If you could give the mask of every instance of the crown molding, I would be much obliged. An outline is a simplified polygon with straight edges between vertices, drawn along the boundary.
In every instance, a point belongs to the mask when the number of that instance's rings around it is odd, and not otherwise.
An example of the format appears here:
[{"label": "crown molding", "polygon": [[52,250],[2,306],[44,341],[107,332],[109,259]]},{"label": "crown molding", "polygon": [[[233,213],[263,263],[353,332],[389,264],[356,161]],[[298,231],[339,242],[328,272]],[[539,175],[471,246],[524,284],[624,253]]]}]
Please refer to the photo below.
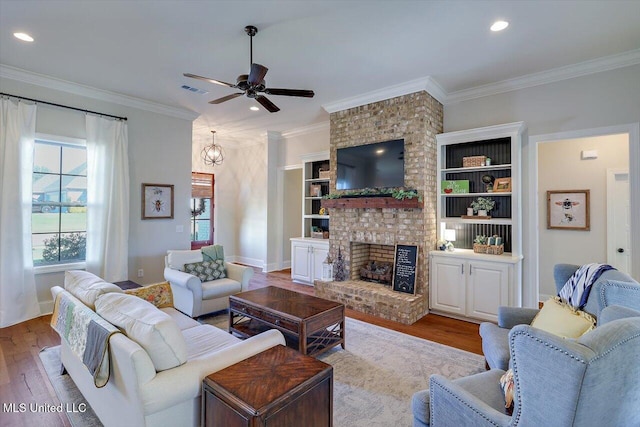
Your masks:
[{"label": "crown molding", "polygon": [[438,83],[434,81],[430,76],[417,79],[365,93],[363,94],[343,99],[322,105],[322,106],[328,113],[332,113],[393,98],[400,96],[422,91],[426,91],[442,104],[446,97],[446,93]]},{"label": "crown molding", "polygon": [[597,73],[625,67],[640,64],[640,49],[636,49],[618,54],[582,62],[541,72],[534,73],[511,79],[458,91],[450,93],[446,96],[446,105],[474,99],[551,83]]},{"label": "crown molding", "polygon": [[0,78],[5,78],[52,89],[103,101],[160,114],[187,120],[192,121],[196,119],[200,114],[186,109],[178,108],[130,96],[104,90],[36,73],[2,64],[0,64]]},{"label": "crown molding", "polygon": [[329,131],[330,126],[328,121],[324,122],[313,124],[284,131],[280,134],[285,138],[289,138],[312,133],[323,131]]}]

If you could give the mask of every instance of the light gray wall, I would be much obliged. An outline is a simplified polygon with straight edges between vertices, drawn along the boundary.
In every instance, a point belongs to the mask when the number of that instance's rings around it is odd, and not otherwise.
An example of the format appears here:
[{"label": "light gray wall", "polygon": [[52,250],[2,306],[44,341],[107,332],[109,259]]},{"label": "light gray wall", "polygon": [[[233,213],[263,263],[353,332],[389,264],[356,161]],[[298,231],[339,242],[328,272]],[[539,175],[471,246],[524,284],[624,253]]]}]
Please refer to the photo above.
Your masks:
[{"label": "light gray wall", "polygon": [[307,154],[321,152],[329,150],[329,128],[328,123],[326,127],[322,126],[317,129],[311,130],[307,132],[299,132],[290,134],[284,133],[280,166],[302,165],[301,157]]},{"label": "light gray wall", "polygon": [[[9,79],[2,78],[0,84],[3,92],[96,111],[128,118],[129,142],[130,199],[129,270],[129,278],[143,284],[155,283],[163,280],[164,255],[168,249],[186,249],[190,246],[188,200],[190,196],[191,148],[191,121],[59,91]],[[50,107],[40,103],[37,110],[36,127],[37,132],[85,139],[85,119],[83,113]],[[175,214],[173,220],[141,220],[141,183],[161,183],[174,185],[175,199]],[[52,298],[49,289],[63,283],[64,273],[50,273],[36,275],[38,298],[42,306],[50,304]],[[136,278],[137,269],[144,269],[144,278]],[[182,225],[184,230],[181,234],[176,231],[177,225]]]},{"label": "light gray wall", "polygon": [[[532,260],[537,254],[533,255],[529,246],[535,237],[537,214],[528,197],[529,193],[535,190],[536,183],[530,179],[536,161],[537,151],[535,145],[529,142],[536,135],[557,133],[637,123],[640,119],[640,64],[627,67],[552,83],[446,105],[444,109],[444,124],[445,132],[454,131],[517,121],[524,121],[528,127],[528,142],[524,143],[522,163],[523,183],[523,220],[524,264],[523,262],[525,304],[532,306],[537,302],[527,298],[527,292],[537,287],[537,283],[533,283]],[[640,185],[640,178],[632,173],[630,185],[633,193]],[[633,252],[638,252],[636,241]],[[640,266],[634,265],[635,272]]]},{"label": "light gray wall", "polygon": [[284,199],[283,203],[284,207],[284,214],[282,219],[283,223],[283,259],[284,263],[288,268],[291,264],[291,251],[290,238],[300,237],[302,226],[302,193],[303,189],[302,180],[303,176],[301,168],[284,171]]},{"label": "light gray wall", "polygon": [[[607,168],[628,169],[629,164],[628,135],[612,135],[607,136],[546,142],[539,145],[538,158],[538,211],[540,228],[539,239],[541,248],[539,259],[540,294],[542,301],[556,293],[553,278],[553,266],[557,263],[583,264],[587,262],[607,262]],[[551,190],[590,190],[590,231],[582,231],[546,229],[547,212],[546,191]],[[598,159],[581,160],[581,155],[582,150],[598,150]]]}]

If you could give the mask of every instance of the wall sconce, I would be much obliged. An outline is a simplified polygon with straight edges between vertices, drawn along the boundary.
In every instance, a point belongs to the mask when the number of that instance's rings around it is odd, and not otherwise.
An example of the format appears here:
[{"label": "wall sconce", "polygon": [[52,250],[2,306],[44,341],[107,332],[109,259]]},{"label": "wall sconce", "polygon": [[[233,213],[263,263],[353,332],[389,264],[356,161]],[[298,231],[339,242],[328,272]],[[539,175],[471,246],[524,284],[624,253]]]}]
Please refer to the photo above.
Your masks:
[{"label": "wall sconce", "polygon": [[211,131],[212,133],[212,144],[204,147],[201,153],[205,165],[209,165],[213,166],[222,164],[224,157],[222,149],[220,145],[215,144],[215,131]]}]

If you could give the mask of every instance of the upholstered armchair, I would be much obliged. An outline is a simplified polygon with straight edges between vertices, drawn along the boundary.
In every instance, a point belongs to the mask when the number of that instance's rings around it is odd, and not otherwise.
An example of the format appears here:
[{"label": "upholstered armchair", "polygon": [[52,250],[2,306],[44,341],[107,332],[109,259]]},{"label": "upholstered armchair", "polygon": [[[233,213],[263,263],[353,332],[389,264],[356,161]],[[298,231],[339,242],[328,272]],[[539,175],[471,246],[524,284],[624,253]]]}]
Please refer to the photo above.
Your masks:
[{"label": "upholstered armchair", "polygon": [[459,379],[451,380],[439,375],[430,376],[430,389],[417,392],[412,399],[414,427],[510,426],[639,426],[640,376],[640,317],[624,317],[631,315],[640,316],[640,312],[613,306],[603,309],[601,319],[609,320],[576,340],[562,338],[527,325],[514,326],[509,333],[508,345],[511,352],[515,396],[512,416],[505,412],[505,400],[499,381],[505,370],[495,369]]},{"label": "upholstered armchair", "polygon": [[[168,250],[165,260],[164,278],[170,283],[173,295],[174,307],[180,311],[192,317],[196,317],[228,308],[230,295],[248,290],[249,281],[253,274],[252,268],[220,260],[218,266],[221,270],[224,265],[224,277],[206,281],[205,277],[209,270],[216,268],[207,266],[203,268],[196,264],[204,262],[202,250]],[[185,271],[185,265],[190,265],[193,269],[191,273]]]},{"label": "upholstered armchair", "polygon": [[[498,310],[498,324],[487,322],[481,324],[479,330],[482,340],[483,353],[489,368],[508,369],[509,359],[509,349],[508,336],[509,332],[515,325],[530,324],[539,311],[538,309],[500,306]],[[601,311],[607,306],[618,305],[631,308],[640,311],[640,284],[628,275],[617,270],[608,270],[601,274],[592,287],[584,311],[598,318]],[[569,264],[556,264],[554,268],[554,280],[558,293],[572,275],[580,266]]]}]

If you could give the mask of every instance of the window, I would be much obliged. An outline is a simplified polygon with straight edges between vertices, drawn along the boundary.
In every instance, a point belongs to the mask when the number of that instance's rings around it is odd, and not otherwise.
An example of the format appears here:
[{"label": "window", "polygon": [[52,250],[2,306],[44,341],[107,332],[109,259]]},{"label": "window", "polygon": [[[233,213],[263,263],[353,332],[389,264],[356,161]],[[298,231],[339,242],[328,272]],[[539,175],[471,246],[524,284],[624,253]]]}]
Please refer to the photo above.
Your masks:
[{"label": "window", "polygon": [[34,150],[32,204],[32,246],[34,266],[40,266],[84,261],[86,252],[87,208],[87,162],[86,147],[80,144],[36,139]]},{"label": "window", "polygon": [[190,229],[191,237],[191,247],[194,249],[213,244],[213,218],[214,196],[214,174],[209,174],[192,172],[192,198],[190,199],[191,211]]}]

